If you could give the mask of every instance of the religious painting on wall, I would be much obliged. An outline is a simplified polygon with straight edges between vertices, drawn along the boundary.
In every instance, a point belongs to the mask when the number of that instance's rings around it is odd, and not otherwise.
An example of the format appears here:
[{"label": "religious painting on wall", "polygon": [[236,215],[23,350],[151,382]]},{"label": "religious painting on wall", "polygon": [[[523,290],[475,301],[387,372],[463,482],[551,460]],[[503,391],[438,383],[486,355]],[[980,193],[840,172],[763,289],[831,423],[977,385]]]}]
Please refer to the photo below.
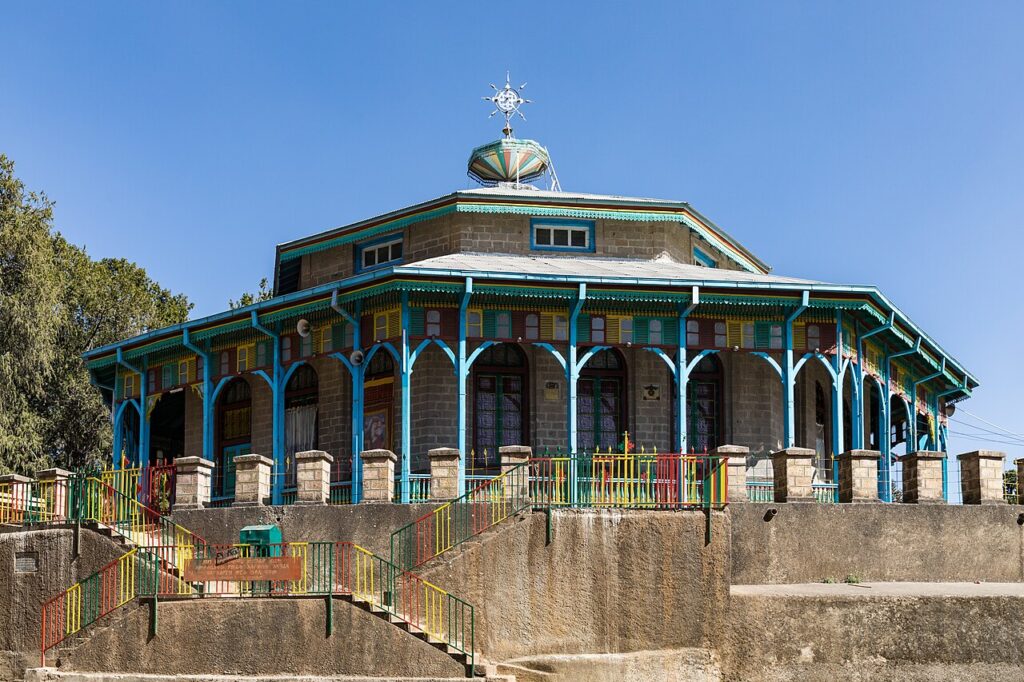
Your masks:
[{"label": "religious painting on wall", "polygon": [[389,409],[381,409],[367,412],[364,417],[364,442],[363,447],[368,450],[377,449],[391,449],[389,422]]}]

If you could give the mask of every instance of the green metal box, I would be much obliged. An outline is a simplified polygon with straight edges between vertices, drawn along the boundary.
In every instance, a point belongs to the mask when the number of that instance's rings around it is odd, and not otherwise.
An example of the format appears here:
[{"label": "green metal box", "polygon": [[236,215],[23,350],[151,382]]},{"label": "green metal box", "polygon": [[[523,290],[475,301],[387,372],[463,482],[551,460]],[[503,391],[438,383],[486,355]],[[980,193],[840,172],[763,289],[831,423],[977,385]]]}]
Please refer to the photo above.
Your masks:
[{"label": "green metal box", "polygon": [[[282,541],[282,534],[280,528],[275,525],[252,525],[241,528],[239,538],[239,543],[253,546],[253,556],[275,556],[280,555],[280,545]],[[269,551],[271,545],[278,545],[273,552]]]}]

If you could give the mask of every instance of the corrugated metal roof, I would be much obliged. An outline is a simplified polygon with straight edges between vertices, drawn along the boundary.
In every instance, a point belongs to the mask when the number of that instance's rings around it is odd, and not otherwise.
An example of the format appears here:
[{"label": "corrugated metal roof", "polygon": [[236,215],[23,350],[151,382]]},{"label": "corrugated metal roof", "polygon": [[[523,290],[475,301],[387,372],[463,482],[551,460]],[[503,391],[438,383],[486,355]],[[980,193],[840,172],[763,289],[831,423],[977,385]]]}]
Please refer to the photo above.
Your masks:
[{"label": "corrugated metal roof", "polygon": [[618,259],[576,255],[568,256],[545,256],[469,253],[456,253],[415,262],[395,268],[404,272],[420,270],[446,270],[462,272],[480,272],[577,277],[637,278],[684,280],[707,283],[715,281],[730,282],[756,282],[798,284],[817,284],[821,282],[768,274],[764,275],[745,271],[710,268],[681,263],[666,256],[651,260],[641,259]]}]

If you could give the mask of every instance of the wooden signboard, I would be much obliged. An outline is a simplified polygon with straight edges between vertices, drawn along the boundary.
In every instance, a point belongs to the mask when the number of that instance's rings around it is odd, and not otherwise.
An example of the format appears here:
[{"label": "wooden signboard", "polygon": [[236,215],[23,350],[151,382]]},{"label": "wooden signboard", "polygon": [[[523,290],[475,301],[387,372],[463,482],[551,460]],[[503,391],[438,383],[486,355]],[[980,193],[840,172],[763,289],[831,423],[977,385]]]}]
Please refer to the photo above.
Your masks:
[{"label": "wooden signboard", "polygon": [[229,581],[236,582],[261,581],[297,581],[302,579],[302,559],[298,557],[254,557],[224,556],[219,555],[215,558],[190,560],[185,567],[183,578],[189,582]]}]

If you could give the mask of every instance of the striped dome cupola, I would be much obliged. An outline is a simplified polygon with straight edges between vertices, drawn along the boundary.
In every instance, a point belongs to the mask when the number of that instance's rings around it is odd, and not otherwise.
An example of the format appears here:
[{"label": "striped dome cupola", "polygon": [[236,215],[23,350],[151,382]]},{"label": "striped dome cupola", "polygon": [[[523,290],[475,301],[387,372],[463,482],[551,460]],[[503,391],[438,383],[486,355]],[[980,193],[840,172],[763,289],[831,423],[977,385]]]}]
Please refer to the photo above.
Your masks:
[{"label": "striped dome cupola", "polygon": [[468,174],[482,185],[493,186],[503,182],[514,183],[524,183],[541,176],[547,171],[550,165],[550,160],[547,150],[537,142],[532,140],[522,140],[508,137],[475,148],[471,153],[468,164]]}]

